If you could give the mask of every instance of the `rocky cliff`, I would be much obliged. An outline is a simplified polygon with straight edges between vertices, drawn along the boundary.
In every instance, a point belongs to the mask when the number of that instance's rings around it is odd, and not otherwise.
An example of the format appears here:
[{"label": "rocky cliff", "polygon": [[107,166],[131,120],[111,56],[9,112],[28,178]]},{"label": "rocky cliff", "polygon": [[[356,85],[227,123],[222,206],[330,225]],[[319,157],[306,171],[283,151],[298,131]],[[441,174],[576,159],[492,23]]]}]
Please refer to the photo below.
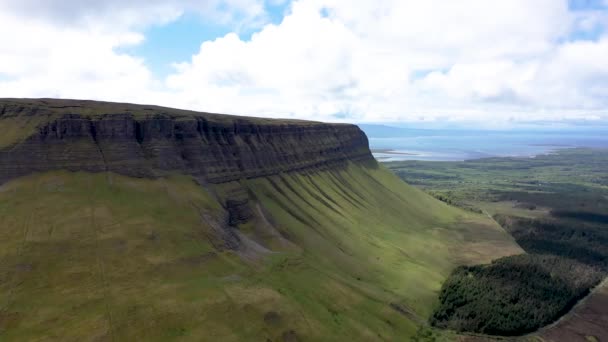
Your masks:
[{"label": "rocky cliff", "polygon": [[160,107],[88,101],[39,99],[1,99],[0,104],[0,128],[3,135],[0,139],[0,183],[30,173],[59,169],[94,172],[109,171],[135,177],[154,177],[173,172],[191,174],[208,183],[221,183],[244,178],[253,178],[285,172],[328,168],[350,161],[375,163],[369,150],[367,137],[356,125],[332,124],[294,120],[274,120],[194,112]]}]

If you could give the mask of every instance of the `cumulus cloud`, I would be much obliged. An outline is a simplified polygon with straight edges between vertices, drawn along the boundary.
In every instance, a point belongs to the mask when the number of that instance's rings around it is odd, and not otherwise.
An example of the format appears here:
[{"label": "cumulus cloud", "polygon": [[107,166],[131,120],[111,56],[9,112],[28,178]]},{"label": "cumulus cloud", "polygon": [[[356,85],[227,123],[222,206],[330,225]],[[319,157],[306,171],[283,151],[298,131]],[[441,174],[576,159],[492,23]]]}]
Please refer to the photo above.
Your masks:
[{"label": "cumulus cloud", "polygon": [[195,11],[205,18],[211,18],[219,25],[240,26],[247,21],[252,21],[264,14],[263,2],[256,0],[211,0],[207,1],[185,0],[158,1],[154,0],[108,0],[104,1],[82,0],[53,0],[47,1],[17,0],[2,0],[0,4],[0,97],[70,97],[142,102],[154,102],[169,96],[163,89],[162,82],[155,77],[144,63],[143,56],[136,56],[121,52],[120,48],[141,43],[145,38],[143,30],[151,25],[163,25],[178,19],[185,11]]},{"label": "cumulus cloud", "polygon": [[[436,0],[417,1],[385,0],[380,1],[298,0],[291,3],[287,15],[279,24],[265,23],[247,40],[234,33],[202,43],[199,52],[174,63],[175,71],[165,79],[156,79],[140,57],[115,52],[119,46],[138,43],[145,39],[141,26],[170,22],[186,11],[196,11],[226,23],[240,21],[265,22],[264,2],[255,0],[171,1],[64,1],[61,6],[46,5],[33,10],[34,2],[29,0],[6,0],[0,18],[0,47],[0,93],[7,95],[79,97],[152,103],[220,112],[329,120],[364,121],[467,120],[482,121],[608,119],[608,37],[604,33],[608,18],[604,10],[571,11],[566,0],[465,0],[456,2]],[[283,0],[267,0],[267,4],[281,4]],[[19,39],[8,31],[19,32]],[[59,19],[64,15],[76,20]]]},{"label": "cumulus cloud", "polygon": [[[436,119],[452,112],[451,117],[485,120],[506,120],[525,112],[523,119],[551,112],[556,116],[579,111],[581,116],[605,108],[604,91],[607,80],[601,71],[607,64],[602,57],[604,41],[561,43],[573,32],[584,15],[570,12],[565,1],[543,0],[530,1],[524,0],[495,1],[469,0],[456,2],[434,1],[364,1],[355,6],[350,2],[338,0],[302,0],[294,3],[291,12],[279,26],[269,25],[246,42],[233,35],[202,44],[200,51],[190,62],[179,64],[178,72],[168,78],[168,85],[179,92],[207,87],[191,105],[201,107],[206,104],[218,110],[259,114],[289,114],[329,119],[343,117],[333,115],[347,113],[350,120],[399,120]],[[593,92],[587,87],[596,82]]]}]

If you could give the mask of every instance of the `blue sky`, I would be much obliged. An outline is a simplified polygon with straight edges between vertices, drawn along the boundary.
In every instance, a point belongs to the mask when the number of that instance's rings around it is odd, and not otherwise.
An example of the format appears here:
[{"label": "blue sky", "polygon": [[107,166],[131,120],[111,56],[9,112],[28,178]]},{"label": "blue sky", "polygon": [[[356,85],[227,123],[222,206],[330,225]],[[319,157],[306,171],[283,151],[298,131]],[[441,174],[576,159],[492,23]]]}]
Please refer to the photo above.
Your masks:
[{"label": "blue sky", "polygon": [[[181,15],[174,21],[164,24],[151,26],[142,32],[146,38],[142,43],[122,50],[131,54],[144,58],[147,64],[157,77],[166,77],[173,71],[172,64],[179,61],[187,60],[199,51],[201,43],[205,41],[211,41],[224,36],[229,33],[234,32],[243,40],[249,40],[252,34],[258,31],[260,27],[245,27],[235,26],[231,23],[227,24],[218,23],[197,13],[188,12]],[[266,16],[267,23],[279,24],[288,10],[290,1],[277,4],[265,3]]]},{"label": "blue sky", "polygon": [[4,0],[0,5],[0,45],[11,48],[0,49],[0,94],[19,97],[67,97],[157,104],[191,109],[272,117],[288,117],[332,121],[371,122],[397,122],[420,126],[475,125],[493,128],[542,122],[598,124],[608,120],[608,0],[464,0],[459,2],[402,0],[204,0],[66,0],[46,2],[31,0]]},{"label": "blue sky", "polygon": [[570,9],[575,11],[579,10],[589,10],[606,9],[606,6],[607,7],[605,2],[601,0],[569,0],[568,4]]},{"label": "blue sky", "polygon": [[[145,39],[142,43],[125,51],[144,58],[147,64],[158,77],[166,77],[173,71],[171,65],[177,61],[183,61],[197,53],[202,42],[214,40],[234,31],[244,40],[249,40],[252,34],[258,31],[260,27],[239,27],[235,30],[231,25],[219,24],[194,13],[185,13],[176,20],[166,24],[151,26],[144,31]],[[278,26],[288,12],[291,1],[286,1],[277,5],[266,2],[265,6],[268,22]],[[568,6],[571,11],[580,12],[592,10],[607,10],[607,5],[601,0],[568,0]],[[596,25],[592,30],[574,31],[565,39],[570,41],[583,40],[597,40],[604,34],[604,26]],[[414,77],[424,76],[433,70],[416,70]],[[327,16],[327,11],[323,10],[323,15]]]},{"label": "blue sky", "polygon": [[224,25],[220,25],[205,20],[196,14],[186,13],[173,22],[161,25],[154,25],[150,27],[143,32],[145,39],[141,44],[124,48],[122,51],[144,58],[147,65],[157,77],[167,77],[173,70],[172,63],[187,60],[199,51],[202,42],[216,39],[225,35],[231,32],[230,28]]}]

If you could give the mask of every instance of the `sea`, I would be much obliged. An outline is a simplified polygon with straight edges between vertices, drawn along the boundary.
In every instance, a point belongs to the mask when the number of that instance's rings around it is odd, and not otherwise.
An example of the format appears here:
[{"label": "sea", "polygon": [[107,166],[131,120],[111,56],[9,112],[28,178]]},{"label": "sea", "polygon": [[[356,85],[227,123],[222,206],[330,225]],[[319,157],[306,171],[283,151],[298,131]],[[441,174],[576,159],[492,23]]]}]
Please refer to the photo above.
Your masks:
[{"label": "sea", "polygon": [[370,147],[376,159],[382,162],[412,160],[441,161],[459,161],[492,157],[532,157],[543,154],[553,153],[560,149],[584,147],[591,148],[608,148],[608,131],[544,132],[504,132],[440,130],[436,131],[425,131],[420,133],[412,132],[408,136],[394,137],[369,136]]}]

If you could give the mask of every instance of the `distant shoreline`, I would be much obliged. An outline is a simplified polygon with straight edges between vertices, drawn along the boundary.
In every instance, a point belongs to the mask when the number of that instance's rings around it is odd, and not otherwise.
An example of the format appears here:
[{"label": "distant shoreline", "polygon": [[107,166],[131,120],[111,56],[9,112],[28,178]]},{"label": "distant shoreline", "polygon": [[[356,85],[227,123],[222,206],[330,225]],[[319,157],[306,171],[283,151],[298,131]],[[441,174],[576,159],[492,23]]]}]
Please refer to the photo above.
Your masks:
[{"label": "distant shoreline", "polygon": [[412,160],[431,161],[460,161],[490,158],[510,157],[515,158],[533,158],[541,155],[552,154],[560,150],[575,148],[608,148],[608,135],[596,132],[587,132],[574,135],[562,134],[542,135],[529,133],[523,134],[461,134],[457,132],[446,132],[440,136],[419,136],[376,138],[370,139],[370,147],[377,160],[387,162]]},{"label": "distant shoreline", "polygon": [[371,149],[371,152],[374,153],[392,154],[397,155],[412,155],[412,156],[417,155],[419,154],[412,153],[402,152],[392,149],[381,148],[379,149]]},{"label": "distant shoreline", "polygon": [[[477,157],[457,159],[393,159],[399,157],[391,157],[390,155],[395,155],[420,156],[423,154],[410,153],[394,151],[393,153],[389,152],[379,152],[375,149],[371,149],[373,153],[380,153],[387,154],[388,156],[374,156],[378,162],[385,163],[394,163],[415,161],[436,162],[454,162],[477,161],[488,159],[533,159],[538,157],[558,154],[562,151],[575,149],[590,150],[608,150],[608,148],[598,147],[564,147],[562,148],[556,148],[535,154],[525,155],[501,155]],[[388,149],[386,150],[390,151],[392,150]]]}]

